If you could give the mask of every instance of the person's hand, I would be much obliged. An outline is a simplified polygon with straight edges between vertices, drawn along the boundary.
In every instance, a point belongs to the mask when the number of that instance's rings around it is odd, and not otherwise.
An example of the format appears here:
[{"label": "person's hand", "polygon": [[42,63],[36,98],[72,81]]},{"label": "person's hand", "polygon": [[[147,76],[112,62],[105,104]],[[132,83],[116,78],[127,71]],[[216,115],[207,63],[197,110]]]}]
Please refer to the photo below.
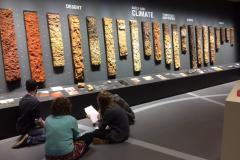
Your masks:
[{"label": "person's hand", "polygon": [[35,119],[35,123],[38,127],[43,128],[45,124],[45,121],[41,118],[37,119]]}]

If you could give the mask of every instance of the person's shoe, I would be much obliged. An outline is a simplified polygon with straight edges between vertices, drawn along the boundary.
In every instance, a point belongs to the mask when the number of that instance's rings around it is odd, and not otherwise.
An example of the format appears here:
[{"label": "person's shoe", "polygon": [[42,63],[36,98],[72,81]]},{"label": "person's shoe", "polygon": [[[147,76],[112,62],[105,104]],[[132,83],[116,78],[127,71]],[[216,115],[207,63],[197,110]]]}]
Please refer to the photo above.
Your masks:
[{"label": "person's shoe", "polygon": [[27,144],[27,140],[29,136],[28,134],[23,135],[25,136],[20,137],[20,139],[11,147],[14,149],[26,146]]},{"label": "person's shoe", "polygon": [[97,145],[104,144],[109,144],[109,140],[102,139],[94,137],[93,140],[93,144]]}]

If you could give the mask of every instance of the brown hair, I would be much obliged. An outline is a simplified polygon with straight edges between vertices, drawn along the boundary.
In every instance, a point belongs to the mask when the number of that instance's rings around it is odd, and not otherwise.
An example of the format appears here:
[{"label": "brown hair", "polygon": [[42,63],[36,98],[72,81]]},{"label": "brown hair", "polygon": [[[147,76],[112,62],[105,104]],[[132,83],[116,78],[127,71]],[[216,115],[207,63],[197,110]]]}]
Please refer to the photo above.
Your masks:
[{"label": "brown hair", "polygon": [[105,114],[106,109],[115,106],[111,104],[113,104],[112,97],[112,93],[111,93],[107,91],[101,91],[97,96],[97,102],[99,106],[101,116],[103,116],[104,112]]},{"label": "brown hair", "polygon": [[68,115],[72,113],[71,112],[72,105],[69,99],[64,97],[59,97],[55,99],[52,103],[50,109],[50,114],[52,114],[54,116]]}]

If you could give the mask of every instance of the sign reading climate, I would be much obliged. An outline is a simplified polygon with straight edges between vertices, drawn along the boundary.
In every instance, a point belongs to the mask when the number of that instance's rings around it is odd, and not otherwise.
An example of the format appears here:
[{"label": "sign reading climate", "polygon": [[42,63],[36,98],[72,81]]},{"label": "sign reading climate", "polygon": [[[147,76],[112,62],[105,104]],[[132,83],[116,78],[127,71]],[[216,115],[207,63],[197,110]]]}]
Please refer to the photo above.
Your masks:
[{"label": "sign reading climate", "polygon": [[145,8],[141,7],[132,6],[132,16],[135,17],[139,17],[150,18],[154,18],[153,13],[154,12],[146,11]]}]

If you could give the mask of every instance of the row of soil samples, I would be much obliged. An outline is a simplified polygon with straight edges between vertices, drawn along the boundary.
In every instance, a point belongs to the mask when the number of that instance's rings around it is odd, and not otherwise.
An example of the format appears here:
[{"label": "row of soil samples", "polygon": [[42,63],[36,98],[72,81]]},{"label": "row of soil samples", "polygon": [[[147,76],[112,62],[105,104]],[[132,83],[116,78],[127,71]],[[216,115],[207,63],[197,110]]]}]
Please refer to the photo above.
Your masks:
[{"label": "row of soil samples", "polygon": [[[182,25],[180,27],[175,24],[162,24],[163,31],[160,30],[160,23],[157,21],[146,21],[141,23],[143,42],[144,56],[149,57],[154,54],[154,60],[161,63],[164,54],[166,64],[174,63],[174,68],[178,70],[181,66],[180,54],[190,53],[191,63],[191,68],[196,68],[202,64],[215,63],[216,57],[216,52],[224,42],[229,42],[234,46],[234,28],[229,28],[205,26]],[[121,57],[127,57],[130,49],[132,51],[133,63],[133,68],[134,72],[140,72],[142,67],[141,62],[141,58],[139,36],[139,23],[135,20],[126,21],[122,19],[117,19],[116,22],[111,18],[102,18],[103,23],[104,37],[108,77],[116,76],[117,72],[116,57],[115,49],[113,23],[116,23],[117,28],[119,55]],[[0,30],[5,78],[7,82],[17,81],[21,79],[21,75],[18,51],[16,37],[13,13],[12,9],[0,9]],[[31,77],[38,82],[42,83],[46,81],[46,76],[43,61],[43,55],[39,22],[38,13],[34,11],[23,11],[26,36],[26,42],[28,49],[29,61]],[[74,73],[75,82],[84,81],[84,68],[83,45],[80,26],[80,18],[76,15],[69,15],[68,18]],[[55,13],[47,13],[47,18],[52,58],[53,67],[64,67],[65,63],[64,54],[64,47],[61,26],[61,18],[59,14]],[[99,37],[96,17],[86,16],[89,50],[91,65],[99,67],[101,64],[101,55]],[[127,48],[127,36],[126,25],[130,24],[131,49]],[[161,46],[161,37],[163,36],[164,46]]]}]

